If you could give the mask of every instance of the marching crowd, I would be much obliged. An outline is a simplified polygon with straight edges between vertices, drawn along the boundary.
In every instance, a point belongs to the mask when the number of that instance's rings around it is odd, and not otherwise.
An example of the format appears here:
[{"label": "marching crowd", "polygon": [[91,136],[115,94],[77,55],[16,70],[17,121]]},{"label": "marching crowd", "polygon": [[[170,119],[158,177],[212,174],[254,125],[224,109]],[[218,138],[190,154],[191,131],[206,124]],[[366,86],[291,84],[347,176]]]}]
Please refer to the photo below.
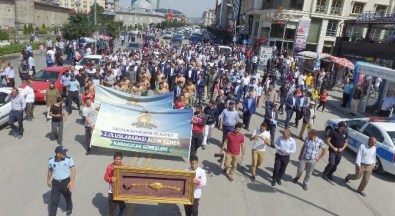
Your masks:
[{"label": "marching crowd", "polygon": [[[257,169],[263,162],[266,146],[276,149],[271,186],[280,185],[290,159],[290,155],[296,152],[296,143],[289,129],[294,115],[294,125],[297,129],[301,121],[299,137],[304,143],[298,157],[300,163],[293,182],[297,183],[303,172],[306,171],[302,186],[304,190],[308,190],[308,182],[316,164],[329,150],[329,162],[323,173],[323,178],[331,180],[341,158],[341,153],[347,146],[348,139],[345,122],[340,122],[337,129],[332,131],[325,140],[319,138],[314,127],[314,122],[318,108],[322,107],[323,112],[328,96],[326,74],[324,69],[312,73],[299,70],[297,58],[287,53],[275,53],[268,61],[264,73],[258,73],[258,56],[250,47],[236,46],[230,52],[221,52],[214,46],[208,43],[181,45],[172,44],[164,41],[157,41],[144,47],[147,52],[120,49],[109,55],[103,54],[101,62],[90,61],[79,70],[74,66],[60,77],[64,92],[59,92],[52,82],[46,92],[47,120],[51,120],[53,137],[60,146],[55,150],[56,156],[49,161],[48,185],[60,189],[52,193],[50,214],[55,216],[60,194],[66,195],[69,216],[72,208],[71,195],[75,174],[74,163],[71,158],[66,156],[67,149],[62,146],[63,121],[68,117],[62,106],[65,97],[67,114],[72,114],[72,103],[76,102],[77,108],[85,120],[87,153],[90,152],[90,140],[96,119],[94,102],[96,86],[101,85],[134,95],[145,96],[151,91],[155,94],[174,93],[174,109],[194,109],[191,144],[191,169],[199,171],[197,153],[199,149],[205,150],[213,140],[212,133],[215,127],[222,131],[222,143],[218,156],[224,159],[223,171],[230,181],[234,181],[234,175],[239,161],[244,159],[246,152],[245,147],[246,137],[241,130],[244,126],[246,131],[250,131],[250,120],[262,105],[265,111],[259,128],[254,128],[249,139],[252,144],[251,181],[255,182]],[[22,138],[23,130],[22,117],[23,109],[27,109],[27,119],[33,119],[33,108],[27,108],[30,89],[34,81],[20,78],[29,84],[20,97],[16,88],[8,98],[13,104],[13,112],[19,112],[10,115],[10,124],[17,137]],[[375,160],[375,138],[371,137],[369,145],[358,154],[357,163],[359,169],[355,175],[347,175],[345,182],[364,176],[358,191],[362,196]],[[112,200],[112,184],[116,179],[112,176],[113,166],[122,164],[122,153],[115,153],[114,162],[107,167],[105,179],[110,185],[109,196],[110,215],[114,215],[116,204],[120,206],[120,216],[125,208],[124,203]],[[206,184],[205,172],[198,171],[200,178],[195,178],[195,201],[193,206],[186,206],[186,215],[197,215],[199,200],[201,193],[200,188]],[[60,160],[70,168],[68,177],[54,175],[57,168],[53,165]],[[63,65],[62,55],[53,61],[52,56],[57,54],[52,49],[48,49],[46,62],[48,66]],[[13,67],[9,64],[4,70],[7,83],[11,82],[10,72]],[[280,136],[275,136],[277,126],[285,128]],[[284,114],[284,108],[286,117],[283,125],[278,116]],[[18,120],[19,128],[13,125]],[[27,63],[23,57],[22,65]],[[365,151],[371,152],[366,157]]]}]

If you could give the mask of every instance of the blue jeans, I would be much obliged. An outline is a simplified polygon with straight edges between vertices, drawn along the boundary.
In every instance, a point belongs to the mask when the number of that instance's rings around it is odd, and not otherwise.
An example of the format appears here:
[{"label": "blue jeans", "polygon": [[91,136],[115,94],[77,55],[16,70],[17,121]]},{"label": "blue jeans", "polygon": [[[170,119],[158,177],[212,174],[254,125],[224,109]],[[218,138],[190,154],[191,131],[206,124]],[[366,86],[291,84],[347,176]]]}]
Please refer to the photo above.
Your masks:
[{"label": "blue jeans", "polygon": [[289,128],[289,122],[293,115],[293,110],[291,109],[286,109],[286,115],[285,128]]}]

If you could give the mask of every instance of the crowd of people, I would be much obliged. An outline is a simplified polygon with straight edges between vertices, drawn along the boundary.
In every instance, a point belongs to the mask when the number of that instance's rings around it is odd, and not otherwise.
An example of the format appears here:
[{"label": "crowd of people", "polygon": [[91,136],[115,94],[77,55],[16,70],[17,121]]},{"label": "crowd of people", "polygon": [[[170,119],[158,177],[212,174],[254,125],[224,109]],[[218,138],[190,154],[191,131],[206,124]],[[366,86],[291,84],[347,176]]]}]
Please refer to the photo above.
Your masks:
[{"label": "crowd of people", "polygon": [[[314,120],[317,114],[316,110],[322,106],[323,112],[329,95],[327,90],[325,78],[326,74],[325,70],[318,70],[314,73],[299,71],[298,60],[287,53],[276,53],[268,60],[266,69],[258,73],[256,52],[251,51],[251,47],[235,46],[229,53],[223,53],[210,43],[202,43],[183,45],[160,42],[148,44],[145,48],[148,52],[118,49],[112,54],[107,55],[103,53],[101,62],[90,61],[79,70],[74,66],[60,77],[64,89],[61,93],[52,82],[46,92],[47,120],[51,120],[53,138],[62,147],[63,122],[67,116],[62,104],[65,97],[67,115],[72,115],[72,103],[76,102],[77,108],[85,120],[87,154],[90,153],[90,140],[96,119],[94,103],[96,86],[101,85],[134,95],[143,96],[157,94],[174,93],[174,109],[193,109],[191,148],[191,169],[199,171],[200,179],[195,178],[195,201],[193,206],[186,206],[186,215],[197,215],[199,200],[201,193],[200,187],[206,185],[206,178],[197,166],[197,152],[208,147],[213,140],[212,135],[215,127],[222,131],[221,147],[218,154],[225,159],[223,171],[230,181],[234,181],[234,175],[239,161],[244,159],[246,152],[245,137],[241,129],[250,130],[250,121],[252,117],[259,118],[256,113],[260,107],[264,107],[264,114],[259,128],[255,129],[249,139],[252,144],[251,181],[255,182],[256,171],[263,161],[266,145],[276,150],[271,186],[280,185],[290,159],[290,155],[296,152],[296,143],[291,134],[290,127],[292,118],[295,114],[294,125],[298,129],[300,120],[302,125],[298,136],[304,143],[298,158],[300,162],[296,176],[293,181],[297,183],[303,171],[307,171],[302,186],[307,191],[309,180],[315,165],[329,149],[329,162],[323,173],[323,178],[331,180],[341,158],[341,153],[347,146],[348,138],[344,122],[339,123],[339,128],[331,132],[325,141],[319,138],[314,127]],[[74,164],[71,158],[66,156],[67,149],[58,147],[55,151],[56,156],[49,161],[48,185],[54,189],[54,180],[59,181],[50,210],[55,215],[60,193],[71,199],[71,194],[64,192],[68,187],[72,191],[75,173]],[[124,203],[114,201],[112,197],[112,183],[116,180],[112,175],[113,165],[122,165],[122,153],[115,153],[114,162],[107,167],[105,179],[110,185],[109,194],[110,215],[114,215],[116,204],[120,207],[120,212],[124,211]],[[48,66],[63,65],[62,49],[49,47],[46,62]],[[13,109],[22,110],[28,107],[27,97],[19,96],[15,90],[7,99],[12,101]],[[56,168],[52,165],[61,159],[70,168],[68,180],[63,184],[63,178],[55,175]],[[10,114],[10,124],[17,137],[21,137],[23,129],[20,113]],[[364,176],[364,183],[357,191],[362,194],[368,180],[368,176]],[[283,126],[279,120],[279,115],[284,115],[284,107],[286,117]],[[72,203],[68,199],[67,214],[71,215]],[[275,134],[278,127],[283,127],[282,134],[276,138]],[[361,177],[357,174],[347,176],[346,181]],[[6,72],[6,78],[10,83],[12,77]],[[29,111],[28,118],[33,118],[33,111]],[[12,124],[16,121],[21,124],[18,128]],[[32,80],[20,78],[28,82],[31,87]],[[60,57],[51,58],[59,52]],[[365,165],[372,165],[367,162],[362,159]],[[25,56],[21,65],[26,63]],[[369,167],[362,170],[369,172]]]}]

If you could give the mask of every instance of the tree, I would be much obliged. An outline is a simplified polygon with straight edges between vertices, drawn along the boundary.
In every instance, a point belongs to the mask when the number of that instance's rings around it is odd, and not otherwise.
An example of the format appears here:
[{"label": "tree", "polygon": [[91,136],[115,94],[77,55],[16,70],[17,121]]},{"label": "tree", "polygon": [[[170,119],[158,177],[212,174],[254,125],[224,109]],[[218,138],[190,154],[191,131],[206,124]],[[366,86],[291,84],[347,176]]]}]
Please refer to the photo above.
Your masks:
[{"label": "tree", "polygon": [[28,29],[28,33],[33,33],[34,31],[33,25],[30,23],[28,26],[27,31]]},{"label": "tree", "polygon": [[43,23],[41,28],[44,29],[46,29],[46,27],[44,23]]},{"label": "tree", "polygon": [[1,29],[0,30],[0,41],[7,40],[9,40],[9,35],[5,30]]},{"label": "tree", "polygon": [[[103,14],[105,10],[104,7],[103,7],[98,4],[96,6],[96,15],[97,24],[100,25],[100,32],[107,32],[107,36],[109,36],[115,38],[119,36],[120,34],[120,30],[125,28],[122,21],[114,21],[114,16],[108,15]],[[94,20],[94,4],[92,4],[91,8],[90,6],[91,11],[89,15],[89,17],[93,24]]]},{"label": "tree", "polygon": [[92,35],[95,30],[92,20],[89,19],[91,15],[87,14],[78,12],[72,12],[69,16],[68,21],[70,22],[64,25],[63,26],[64,38],[69,40],[78,39],[81,37],[87,37]]},{"label": "tree", "polygon": [[23,34],[28,34],[28,28],[26,24],[24,24],[23,29]]}]

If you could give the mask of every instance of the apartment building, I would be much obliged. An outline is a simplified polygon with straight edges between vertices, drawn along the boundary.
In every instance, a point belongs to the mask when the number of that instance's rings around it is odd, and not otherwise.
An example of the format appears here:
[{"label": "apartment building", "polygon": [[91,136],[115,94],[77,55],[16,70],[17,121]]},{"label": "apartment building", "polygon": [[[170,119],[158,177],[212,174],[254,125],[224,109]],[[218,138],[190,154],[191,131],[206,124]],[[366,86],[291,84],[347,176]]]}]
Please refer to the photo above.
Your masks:
[{"label": "apartment building", "polygon": [[[95,0],[57,0],[57,1],[59,4],[59,6],[77,10],[87,11],[89,12],[92,5],[94,4]],[[111,0],[96,0],[97,4],[105,8],[106,6],[106,2],[109,1],[111,2]]]},{"label": "apartment building", "polygon": [[280,50],[284,49],[293,50],[296,48],[300,50],[307,50],[321,52],[331,52],[336,40],[336,36],[340,36],[345,20],[355,19],[361,13],[369,11],[376,13],[381,11],[386,12],[393,11],[394,5],[394,0],[297,0],[244,0],[241,5],[241,14],[244,15],[245,24],[251,40],[261,42],[271,46],[275,45]]},{"label": "apartment building", "polygon": [[212,26],[215,22],[215,10],[206,10],[205,12],[204,10],[202,17],[202,21],[201,21],[203,26]]}]

